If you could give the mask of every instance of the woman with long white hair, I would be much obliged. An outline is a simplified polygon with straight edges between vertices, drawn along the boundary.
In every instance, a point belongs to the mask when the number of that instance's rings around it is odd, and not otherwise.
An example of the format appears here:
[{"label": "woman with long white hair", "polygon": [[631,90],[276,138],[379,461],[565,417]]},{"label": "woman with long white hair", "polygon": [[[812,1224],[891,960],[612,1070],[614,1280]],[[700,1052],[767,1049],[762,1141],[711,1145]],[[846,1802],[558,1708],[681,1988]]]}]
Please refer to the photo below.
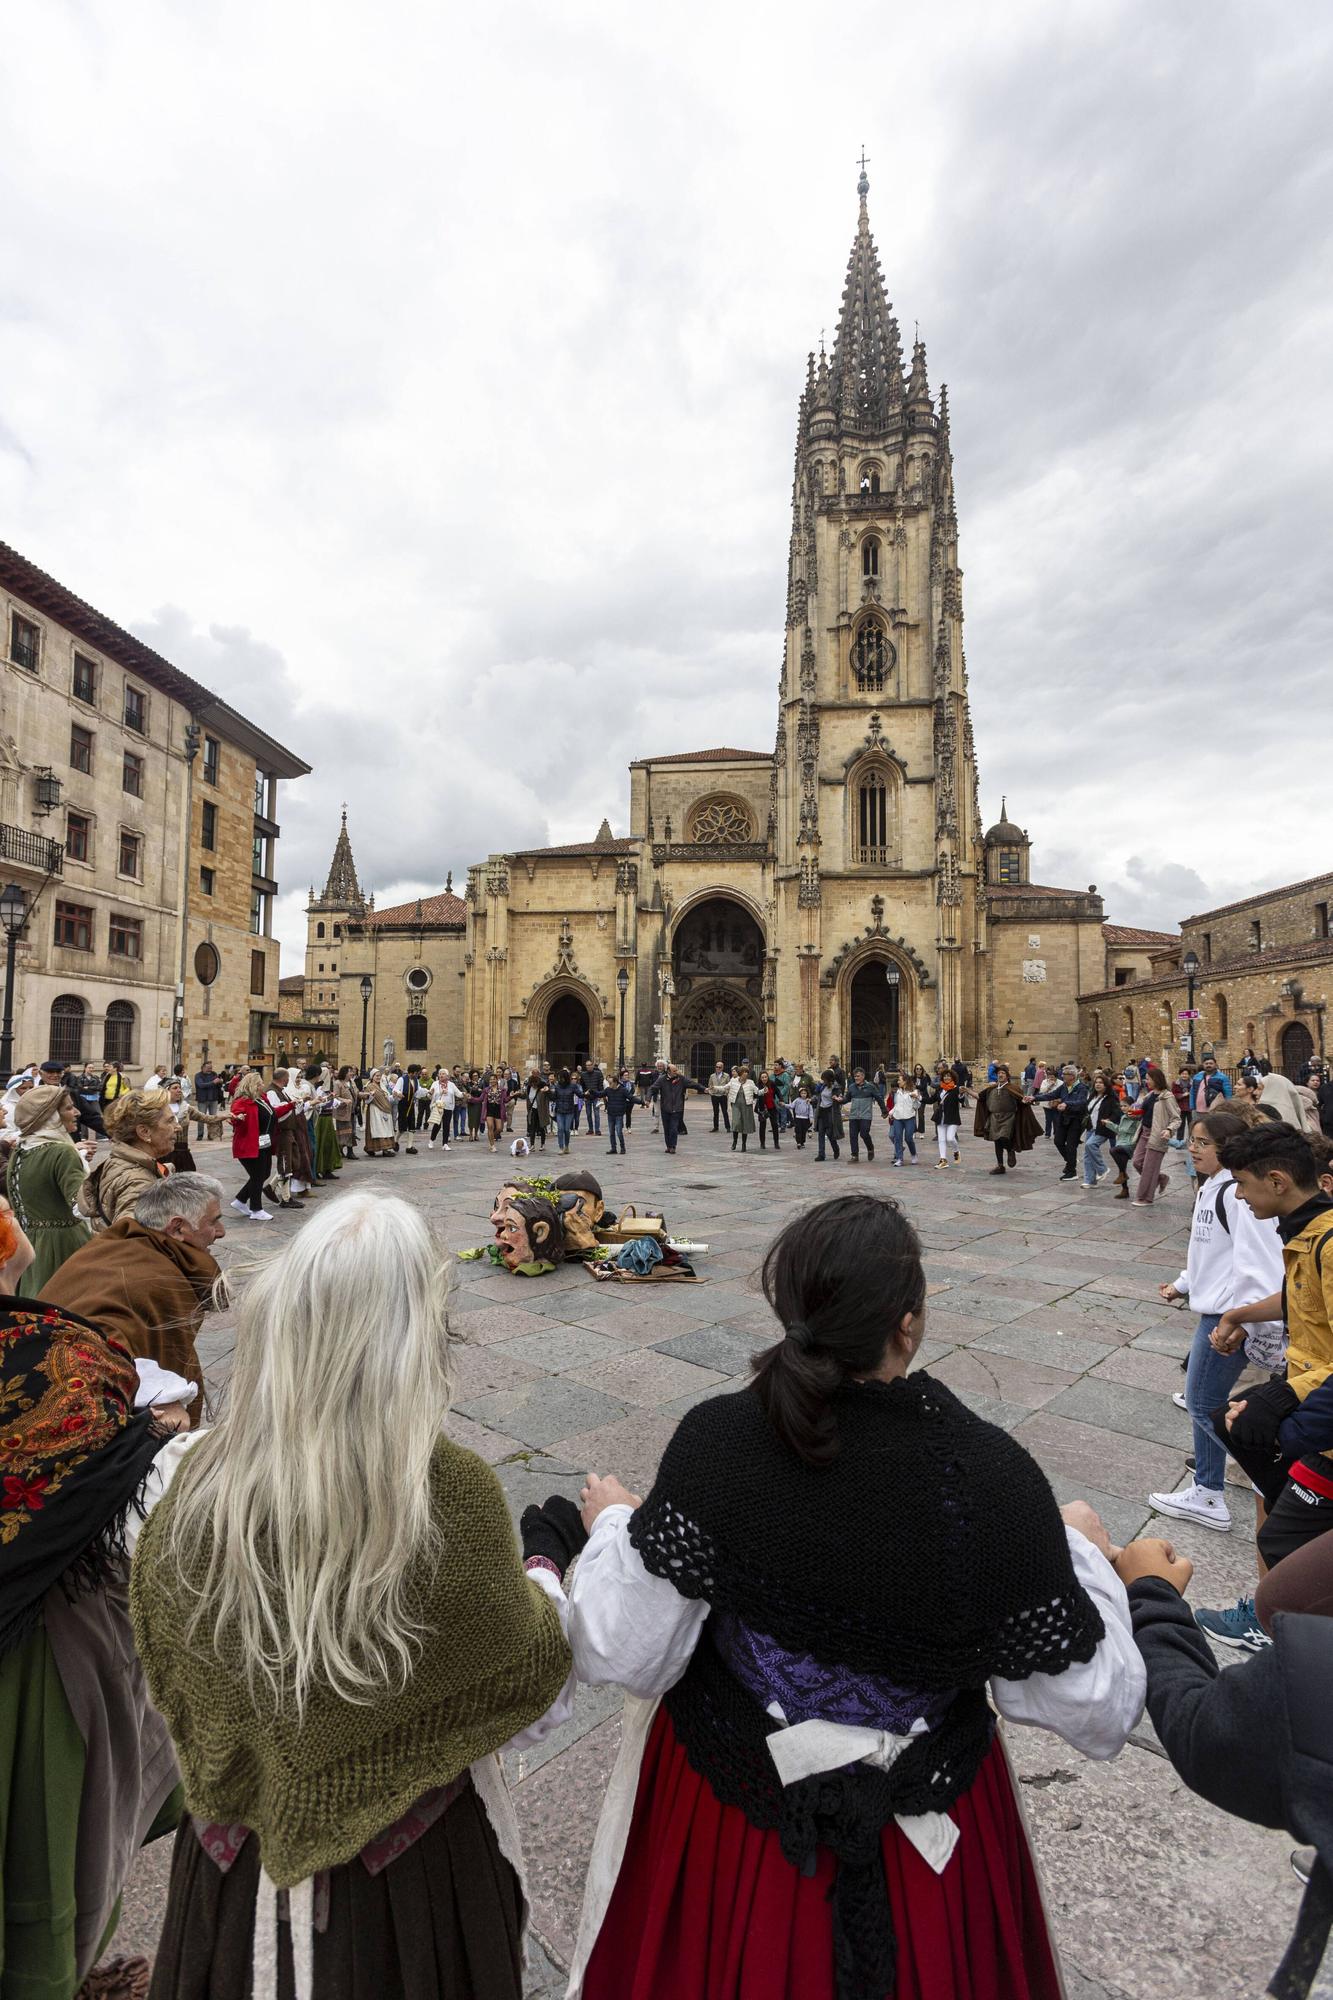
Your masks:
[{"label": "woman with long white hair", "polygon": [[[234,1366],[224,1416],[191,1447],[139,1538],[130,1592],[136,1635],[149,1686],[176,1742],[190,1816],[177,1837],[166,1917],[152,1985],[153,2000],[243,2000],[266,1993],[520,2000],[524,1902],[517,1828],[496,1754],[512,1738],[526,1743],[567,1715],[572,1694],[557,1565],[541,1559],[527,1578],[496,1474],[443,1433],[451,1386],[446,1257],[409,1204],[364,1190],[339,1196],[250,1277],[239,1306]],[[275,1890],[288,1890],[285,1921],[275,1923]]]}]

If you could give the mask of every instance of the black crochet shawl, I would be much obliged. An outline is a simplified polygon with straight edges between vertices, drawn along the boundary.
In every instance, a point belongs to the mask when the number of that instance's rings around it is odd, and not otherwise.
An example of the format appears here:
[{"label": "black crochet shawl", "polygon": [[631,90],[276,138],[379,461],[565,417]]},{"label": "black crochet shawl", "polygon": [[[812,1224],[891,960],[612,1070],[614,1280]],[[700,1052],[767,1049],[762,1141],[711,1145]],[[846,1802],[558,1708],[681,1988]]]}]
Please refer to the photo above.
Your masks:
[{"label": "black crochet shawl", "polygon": [[841,1449],[830,1465],[810,1468],[781,1444],[753,1390],[708,1399],[684,1416],[628,1532],[648,1571],[790,1649],[922,1692],[959,1691],[941,1724],[900,1756],[888,1774],[857,1765],[782,1788],[765,1744],[776,1725],[722,1663],[705,1632],[686,1674],[664,1699],[686,1756],[723,1802],[738,1805],[755,1826],[778,1829],[786,1858],[809,1872],[820,1844],[835,1853],[834,1940],[839,2000],[881,2000],[894,1989],[896,1953],[882,1868],[881,1830],[892,1816],[946,1809],[971,1786],[992,1739],[993,1721],[984,1690],[990,1676],[1017,1679],[1090,1660],[1104,1632],[1100,1614],[1076,1579],[1056,1501],[1041,1469],[1009,1435],[971,1413],[948,1389],[919,1373],[891,1383],[850,1383],[835,1396]]}]

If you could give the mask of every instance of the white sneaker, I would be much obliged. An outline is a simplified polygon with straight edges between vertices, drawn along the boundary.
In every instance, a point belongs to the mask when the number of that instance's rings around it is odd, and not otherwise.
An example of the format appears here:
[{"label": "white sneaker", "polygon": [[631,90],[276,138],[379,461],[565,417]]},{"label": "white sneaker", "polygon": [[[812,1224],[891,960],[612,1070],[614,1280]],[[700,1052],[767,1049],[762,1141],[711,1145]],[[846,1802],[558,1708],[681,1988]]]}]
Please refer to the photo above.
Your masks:
[{"label": "white sneaker", "polygon": [[253,1211],[247,1211],[250,1221],[267,1222],[272,1220],[273,1218],[270,1212],[261,1208]]},{"label": "white sneaker", "polygon": [[1172,1401],[1179,1408],[1186,1411],[1188,1407],[1184,1391],[1177,1391],[1172,1393]]},{"label": "white sneaker", "polygon": [[427,1150],[434,1150],[434,1142],[428,1139]]},{"label": "white sneaker", "polygon": [[451,1150],[449,1143],[444,1143],[441,1149],[446,1151]]},{"label": "white sneaker", "polygon": [[248,1215],[250,1211],[247,1203],[239,1198],[235,1198],[231,1203],[231,1207],[240,1213]]},{"label": "white sneaker", "polygon": [[1149,1503],[1155,1511],[1198,1523],[1219,1532],[1228,1532],[1232,1524],[1223,1493],[1202,1488],[1193,1482],[1180,1490],[1167,1493],[1149,1493]]}]

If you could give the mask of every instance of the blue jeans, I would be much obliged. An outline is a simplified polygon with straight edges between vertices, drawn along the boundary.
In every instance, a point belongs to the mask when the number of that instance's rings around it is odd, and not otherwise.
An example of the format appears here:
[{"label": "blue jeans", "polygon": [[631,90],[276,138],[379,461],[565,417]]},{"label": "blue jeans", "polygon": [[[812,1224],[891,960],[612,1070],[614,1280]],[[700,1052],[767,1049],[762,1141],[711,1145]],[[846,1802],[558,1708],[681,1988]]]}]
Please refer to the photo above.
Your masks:
[{"label": "blue jeans", "polygon": [[608,1110],[609,1144],[609,1151],[624,1153],[626,1149],[624,1142],[624,1117]]},{"label": "blue jeans", "polygon": [[600,1136],[602,1131],[601,1117],[602,1107],[602,1099],[594,1097],[587,1100],[585,1108],[587,1117],[589,1132]]},{"label": "blue jeans", "polygon": [[1219,1493],[1224,1486],[1227,1451],[1210,1423],[1210,1414],[1227,1403],[1231,1391],[1247,1363],[1243,1347],[1232,1355],[1220,1355],[1209,1345],[1209,1336],[1219,1323],[1219,1315],[1204,1315],[1198,1320],[1188,1360],[1185,1390],[1187,1409],[1192,1422],[1196,1463],[1195,1482],[1200,1486]]},{"label": "blue jeans", "polygon": [[913,1159],[916,1159],[915,1136],[915,1115],[905,1118],[893,1118],[891,1122],[891,1131],[895,1164],[902,1165],[904,1142]]},{"label": "blue jeans", "polygon": [[559,1150],[568,1151],[571,1132],[576,1114],[556,1111],[555,1117]]},{"label": "blue jeans", "polygon": [[1102,1149],[1103,1143],[1103,1136],[1090,1128],[1084,1137],[1083,1174],[1083,1181],[1086,1186],[1094,1186],[1098,1177],[1106,1170],[1106,1164]]}]

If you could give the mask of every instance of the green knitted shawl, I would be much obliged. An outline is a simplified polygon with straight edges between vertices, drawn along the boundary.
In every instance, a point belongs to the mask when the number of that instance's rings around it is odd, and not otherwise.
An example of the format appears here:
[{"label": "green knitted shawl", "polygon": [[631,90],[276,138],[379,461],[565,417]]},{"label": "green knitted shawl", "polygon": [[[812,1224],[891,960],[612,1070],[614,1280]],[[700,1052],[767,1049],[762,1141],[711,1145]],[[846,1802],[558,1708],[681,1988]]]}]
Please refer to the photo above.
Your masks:
[{"label": "green knitted shawl", "polygon": [[555,1604],[524,1574],[503,1492],[494,1473],[473,1453],[442,1439],[432,1465],[432,1497],[442,1536],[442,1557],[432,1574],[423,1567],[419,1594],[430,1631],[407,1687],[361,1706],[320,1691],[309,1698],[303,1720],[252,1703],[233,1638],[220,1658],[202,1630],[192,1650],[185,1641],[189,1602],[163,1544],[181,1481],[189,1478],[188,1462],[144,1525],[136,1550],[129,1593],[135,1637],[151,1693],[175,1740],[189,1811],[209,1822],[242,1823],[258,1835],[265,1870],[279,1887],[289,1887],[320,1870],[347,1862],[431,1788],[442,1786],[542,1715],[558,1695],[572,1665]]}]

